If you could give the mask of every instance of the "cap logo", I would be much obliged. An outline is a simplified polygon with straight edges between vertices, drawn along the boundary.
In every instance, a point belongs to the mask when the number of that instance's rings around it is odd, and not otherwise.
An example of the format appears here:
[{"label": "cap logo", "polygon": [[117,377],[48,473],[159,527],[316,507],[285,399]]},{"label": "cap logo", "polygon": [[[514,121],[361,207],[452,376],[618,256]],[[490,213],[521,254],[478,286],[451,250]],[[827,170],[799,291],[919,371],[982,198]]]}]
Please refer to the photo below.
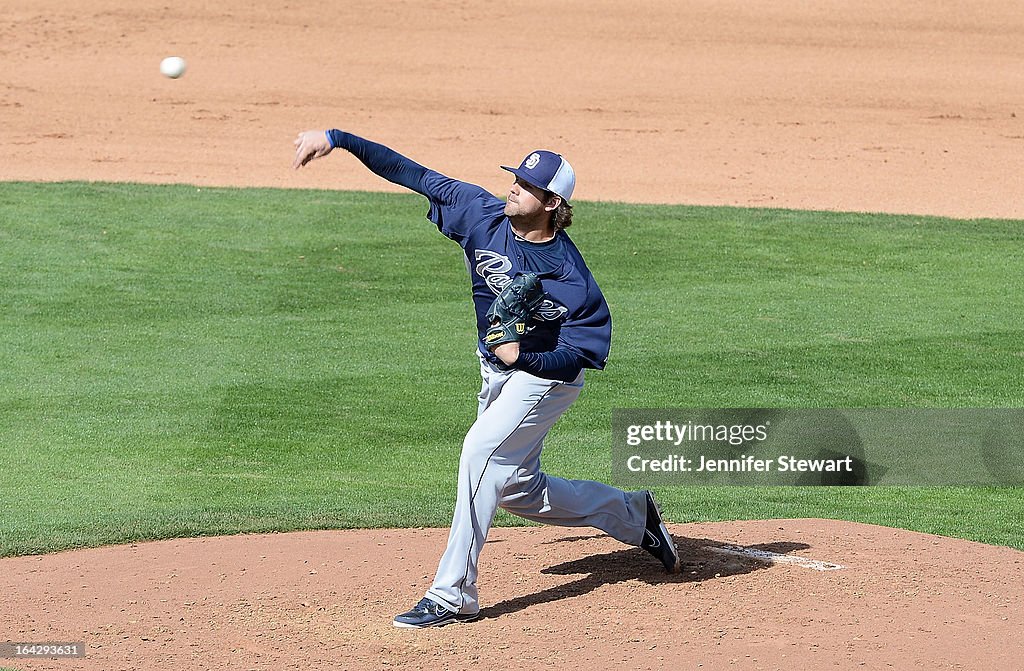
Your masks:
[{"label": "cap logo", "polygon": [[541,157],[538,153],[534,153],[529,156],[525,162],[525,167],[531,170],[537,166],[540,161]]}]

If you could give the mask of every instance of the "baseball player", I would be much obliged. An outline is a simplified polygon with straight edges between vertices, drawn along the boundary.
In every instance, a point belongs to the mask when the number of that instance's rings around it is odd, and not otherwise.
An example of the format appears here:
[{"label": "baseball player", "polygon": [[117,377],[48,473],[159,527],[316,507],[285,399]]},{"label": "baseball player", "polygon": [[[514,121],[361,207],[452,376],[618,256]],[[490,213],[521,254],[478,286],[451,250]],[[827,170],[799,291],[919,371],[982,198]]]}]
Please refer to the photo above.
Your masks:
[{"label": "baseball player", "polygon": [[603,369],[610,351],[611,321],[605,298],[565,229],[572,223],[571,198],[576,181],[572,167],[562,156],[544,149],[529,153],[518,167],[501,166],[515,176],[505,202],[478,186],[452,179],[422,166],[384,146],[340,130],[301,132],[295,141],[294,169],[340,148],[352,153],[374,174],[425,196],[429,202],[428,218],[445,235],[463,248],[472,286],[479,338],[477,346],[482,381],[477,418],[464,439],[459,466],[456,503],[449,538],[431,587],[419,604],[394,618],[395,627],[422,628],[478,619],[477,561],[498,507],[527,519],[552,525],[596,527],[625,543],[644,548],[662,562],[668,572],[679,572],[679,554],[649,491],[626,492],[599,482],[558,478],[541,472],[540,455],[546,434],[582,391],[585,369]]}]

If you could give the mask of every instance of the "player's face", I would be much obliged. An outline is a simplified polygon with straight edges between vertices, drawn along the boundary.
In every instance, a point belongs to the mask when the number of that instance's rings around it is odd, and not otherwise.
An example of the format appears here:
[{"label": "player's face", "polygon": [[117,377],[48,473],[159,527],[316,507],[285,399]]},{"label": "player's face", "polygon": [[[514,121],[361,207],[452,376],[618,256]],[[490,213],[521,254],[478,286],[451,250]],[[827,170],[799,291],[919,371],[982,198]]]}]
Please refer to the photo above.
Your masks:
[{"label": "player's face", "polygon": [[549,194],[542,189],[529,184],[522,180],[517,178],[510,188],[504,211],[505,215],[511,217],[533,217],[546,210],[552,199]]}]

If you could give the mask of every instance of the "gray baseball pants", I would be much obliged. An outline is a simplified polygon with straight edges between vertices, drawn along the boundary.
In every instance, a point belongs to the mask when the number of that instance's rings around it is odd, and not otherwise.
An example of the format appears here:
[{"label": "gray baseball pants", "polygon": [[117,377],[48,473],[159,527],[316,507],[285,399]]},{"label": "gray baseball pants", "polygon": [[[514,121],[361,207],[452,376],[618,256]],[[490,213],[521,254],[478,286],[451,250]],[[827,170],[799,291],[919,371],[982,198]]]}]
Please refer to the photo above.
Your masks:
[{"label": "gray baseball pants", "polygon": [[521,371],[501,371],[481,358],[482,387],[479,396],[478,416],[463,442],[457,485],[457,499],[447,547],[440,561],[433,585],[425,596],[455,612],[471,614],[479,611],[477,584],[478,559],[498,507],[531,521],[567,527],[592,526],[629,545],[640,545],[644,532],[646,517],[646,498],[643,492],[626,492],[599,482],[550,477],[541,471],[540,458],[545,436],[559,417],[569,408],[583,389],[583,372],[571,384],[543,379]]}]

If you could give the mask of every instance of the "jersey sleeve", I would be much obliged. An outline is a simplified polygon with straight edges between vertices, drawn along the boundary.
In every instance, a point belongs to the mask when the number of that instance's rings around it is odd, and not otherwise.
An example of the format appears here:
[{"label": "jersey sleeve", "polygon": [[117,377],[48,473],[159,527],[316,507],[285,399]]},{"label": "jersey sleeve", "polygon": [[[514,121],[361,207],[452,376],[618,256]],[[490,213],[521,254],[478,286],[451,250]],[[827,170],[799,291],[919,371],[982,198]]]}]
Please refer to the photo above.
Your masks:
[{"label": "jersey sleeve", "polygon": [[584,368],[577,353],[569,348],[560,347],[548,352],[525,352],[521,351],[515,367],[538,377],[566,382],[572,382]]},{"label": "jersey sleeve", "polygon": [[610,352],[611,330],[611,317],[606,301],[591,278],[588,288],[587,300],[577,312],[569,316],[561,325],[555,349],[547,352],[521,352],[515,367],[537,376],[564,381],[572,381],[582,368],[604,369]]},{"label": "jersey sleeve", "polygon": [[474,224],[500,216],[505,203],[481,187],[447,177],[425,167],[385,146],[333,128],[326,133],[332,148],[342,148],[351,153],[369,169],[380,177],[427,197],[431,204],[427,216],[444,235],[462,244]]},{"label": "jersey sleeve", "polygon": [[391,182],[407,188],[423,195],[428,195],[424,190],[423,182],[430,170],[382,144],[370,141],[348,132],[333,129],[327,131],[326,135],[331,147],[344,149],[352,154],[364,164],[370,171]]},{"label": "jersey sleeve", "polygon": [[601,370],[605,367],[610,352],[611,332],[611,318],[608,306],[603,296],[591,278],[587,300],[578,312],[572,314],[563,322],[559,338],[559,347],[565,346],[576,352],[583,367]]},{"label": "jersey sleeve", "polygon": [[431,205],[426,217],[435,224],[441,233],[465,247],[465,242],[472,228],[481,222],[490,221],[503,215],[504,205],[502,201],[481,187],[453,179],[436,172],[432,172],[424,177],[423,183]]}]

